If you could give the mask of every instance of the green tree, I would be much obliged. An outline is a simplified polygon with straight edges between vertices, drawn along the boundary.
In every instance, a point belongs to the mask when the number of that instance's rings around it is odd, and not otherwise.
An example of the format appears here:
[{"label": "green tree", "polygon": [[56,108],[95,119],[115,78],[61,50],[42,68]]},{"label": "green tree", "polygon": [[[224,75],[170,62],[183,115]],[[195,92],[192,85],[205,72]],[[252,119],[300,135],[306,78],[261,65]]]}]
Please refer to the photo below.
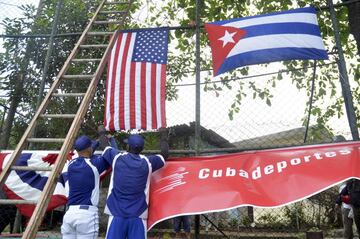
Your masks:
[{"label": "green tree", "polygon": [[[0,83],[0,89],[4,91],[9,97],[8,103],[9,107],[3,129],[1,140],[0,148],[11,148],[15,146],[35,111],[36,105],[36,100],[39,90],[40,81],[48,45],[48,38],[6,38],[4,44],[5,52],[0,55],[0,72],[4,78]],[[6,34],[13,35],[36,34],[48,34],[51,30],[57,0],[40,1],[38,10],[36,11],[34,6],[28,5],[22,6],[23,16],[18,18],[6,18],[3,22],[5,28]],[[58,27],[58,33],[71,33],[82,32],[91,16],[90,14],[99,3],[95,1],[75,1],[65,0]],[[60,70],[77,40],[78,35],[74,35],[66,38],[57,37],[54,46],[54,53],[51,57],[50,62],[50,67],[46,81],[46,87],[50,87],[52,82]],[[49,106],[49,110],[55,113],[74,113],[74,104],[76,100],[72,99],[68,100],[60,100]],[[40,130],[36,133],[41,137],[49,137],[47,132],[58,132],[64,134],[62,131],[64,122],[58,121],[43,127],[38,127]],[[17,119],[15,114],[16,110],[20,111],[27,115],[27,119],[21,118]],[[73,67],[74,73],[85,67],[82,65]],[[65,86],[71,92],[72,83]],[[89,71],[94,66],[86,66]],[[12,133],[10,138],[10,129]]]},{"label": "green tree", "polygon": [[[208,83],[204,86],[203,91],[215,91],[219,93],[228,90],[237,92],[232,104],[228,111],[229,119],[233,119],[235,115],[241,111],[243,99],[247,97],[260,98],[270,107],[272,103],[273,90],[283,78],[290,78],[299,90],[305,90],[310,97],[313,61],[283,61],[285,70],[267,80],[267,86],[259,88],[255,80],[243,81],[237,79],[249,75],[249,67],[238,68],[222,76],[220,82],[213,82],[210,71],[205,72],[203,80]],[[323,7],[326,2],[318,0],[313,1],[307,0],[298,1],[286,0],[277,0],[267,1],[263,0],[253,1],[246,0],[234,1],[227,0],[223,1],[207,0],[200,0],[201,16],[202,23],[267,13],[307,6]],[[315,93],[311,112],[320,126],[331,130],[328,121],[334,117],[341,117],[344,113],[343,109],[344,101],[340,90],[337,86],[339,81],[339,75],[336,65],[337,55],[333,53],[330,57],[332,63],[318,62],[317,73],[315,83]],[[191,25],[195,18],[196,1],[184,0],[168,0],[161,3],[154,1],[138,1],[147,5],[147,9],[143,8],[141,12],[145,19],[141,18],[140,25],[145,26],[176,25],[187,26]],[[188,76],[188,72],[195,71],[195,48],[193,39],[194,35],[194,29],[178,29],[171,36],[171,42],[176,45],[176,51],[170,52],[169,57],[169,71],[168,80],[170,85],[178,82]],[[356,114],[360,117],[360,96],[358,92],[360,83],[360,69],[359,58],[356,54],[356,43],[354,36],[358,30],[349,29],[348,9],[345,5],[336,9],[341,35],[341,41],[347,60],[348,72],[350,76]],[[331,52],[336,52],[334,41],[332,25],[329,12],[325,10],[318,10],[318,20],[326,48]],[[201,33],[201,70],[211,69],[211,59],[209,45],[205,32]],[[349,13],[349,19],[353,22],[355,10]],[[253,93],[249,94],[243,93],[249,88]],[[305,112],[303,121],[305,126],[307,112]],[[229,81],[237,83],[230,85]],[[264,68],[268,64],[262,64]]]}]

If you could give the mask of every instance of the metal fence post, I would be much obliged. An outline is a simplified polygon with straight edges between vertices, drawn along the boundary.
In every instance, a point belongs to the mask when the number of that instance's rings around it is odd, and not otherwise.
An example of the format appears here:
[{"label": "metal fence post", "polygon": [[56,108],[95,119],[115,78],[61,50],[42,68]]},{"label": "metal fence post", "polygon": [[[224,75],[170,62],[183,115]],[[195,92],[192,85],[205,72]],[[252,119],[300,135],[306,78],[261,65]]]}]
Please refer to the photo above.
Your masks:
[{"label": "metal fence post", "polygon": [[353,140],[359,140],[359,134],[356,122],[356,116],[353,104],[353,100],[350,86],[346,66],[345,59],[342,47],[340,40],[340,36],[339,31],[337,20],[335,13],[333,2],[332,0],[327,0],[327,2],[329,9],[334,32],[335,41],[338,52],[339,60],[338,64],[340,77],[340,81],[345,104],[346,111],[351,132]]},{"label": "metal fence post", "polygon": [[310,123],[311,111],[312,110],[313,98],[315,87],[316,70],[317,66],[317,62],[318,61],[314,60],[314,65],[312,78],[311,91],[310,97],[309,100],[309,110],[307,119],[306,124],[304,140],[304,144],[305,144],[307,140],[309,127]]},{"label": "metal fence post", "polygon": [[42,102],[44,89],[49,67],[50,61],[51,56],[54,48],[54,38],[57,33],[57,28],[61,9],[63,5],[63,0],[58,0],[54,17],[51,34],[49,39],[48,48],[42,74],[39,90],[39,94],[37,98],[36,110],[40,106],[41,102]]},{"label": "metal fence post", "polygon": [[[42,74],[39,89],[39,93],[37,99],[36,107],[36,111],[39,107],[43,99],[43,95],[47,76],[50,63],[50,59],[54,48],[54,40],[55,36],[57,33],[57,28],[61,9],[63,5],[63,0],[58,0],[56,7],[54,18],[52,26],[52,29],[48,44],[48,48]],[[36,136],[36,128],[35,128],[32,134],[34,136]],[[31,143],[30,142],[29,147],[29,148],[33,148],[33,144]]]},{"label": "metal fence post", "polygon": [[[200,154],[199,153],[200,143],[200,88],[200,1],[196,0],[196,54],[195,52],[196,57],[195,61],[196,67],[195,74],[196,72],[196,95],[195,118],[196,116],[195,123],[195,145],[196,155]],[[196,215],[195,218],[195,239],[199,239],[200,237],[200,215]]]}]

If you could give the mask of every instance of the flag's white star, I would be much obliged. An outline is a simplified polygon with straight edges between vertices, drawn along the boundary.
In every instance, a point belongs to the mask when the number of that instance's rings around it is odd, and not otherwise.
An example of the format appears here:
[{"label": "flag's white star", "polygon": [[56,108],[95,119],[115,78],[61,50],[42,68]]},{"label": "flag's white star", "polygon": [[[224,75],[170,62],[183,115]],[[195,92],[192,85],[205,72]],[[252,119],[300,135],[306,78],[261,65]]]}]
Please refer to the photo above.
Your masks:
[{"label": "flag's white star", "polygon": [[226,29],[225,33],[226,34],[222,37],[217,40],[219,40],[223,41],[223,47],[225,47],[229,42],[234,43],[236,42],[234,41],[233,37],[236,33],[237,32],[229,33]]}]

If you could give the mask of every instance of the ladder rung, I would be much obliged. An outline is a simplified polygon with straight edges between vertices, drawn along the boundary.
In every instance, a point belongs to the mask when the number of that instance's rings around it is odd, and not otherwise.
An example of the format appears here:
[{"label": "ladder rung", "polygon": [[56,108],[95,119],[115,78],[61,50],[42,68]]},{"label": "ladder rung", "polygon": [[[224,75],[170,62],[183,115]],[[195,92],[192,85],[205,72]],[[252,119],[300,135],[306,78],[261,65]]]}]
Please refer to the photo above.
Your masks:
[{"label": "ladder rung", "polygon": [[54,92],[53,97],[84,97],[85,95],[85,93],[55,93]]},{"label": "ladder rung", "polygon": [[76,114],[41,114],[40,117],[45,118],[75,118]]},{"label": "ladder rung", "polygon": [[108,45],[106,44],[98,44],[94,45],[80,45],[80,48],[107,48]]},{"label": "ladder rung", "polygon": [[123,4],[127,4],[130,2],[105,2],[105,4],[110,5]]},{"label": "ladder rung", "polygon": [[12,170],[27,171],[52,171],[52,168],[50,167],[43,167],[27,166],[12,166],[11,168]]},{"label": "ladder rung", "polygon": [[62,79],[91,79],[95,76],[93,75],[64,75],[63,74]]},{"label": "ladder rung", "polygon": [[72,59],[72,62],[94,62],[101,61],[101,58],[100,58],[94,59],[96,58],[92,59],[88,58],[87,59],[83,58],[79,58],[77,59]]},{"label": "ladder rung", "polygon": [[66,140],[63,138],[28,138],[27,140],[28,142],[37,143],[62,143]]},{"label": "ladder rung", "polygon": [[0,204],[4,205],[4,204],[8,205],[23,204],[37,204],[37,201],[35,200],[26,200],[10,199],[0,199]]},{"label": "ladder rung", "polygon": [[98,13],[103,14],[125,14],[128,12],[126,11],[101,11]]},{"label": "ladder rung", "polygon": [[110,35],[114,34],[114,32],[88,32],[87,35],[96,36],[103,36]]},{"label": "ladder rung", "polygon": [[112,20],[108,21],[94,21],[94,24],[121,24],[124,22],[122,21],[115,20],[111,21]]}]

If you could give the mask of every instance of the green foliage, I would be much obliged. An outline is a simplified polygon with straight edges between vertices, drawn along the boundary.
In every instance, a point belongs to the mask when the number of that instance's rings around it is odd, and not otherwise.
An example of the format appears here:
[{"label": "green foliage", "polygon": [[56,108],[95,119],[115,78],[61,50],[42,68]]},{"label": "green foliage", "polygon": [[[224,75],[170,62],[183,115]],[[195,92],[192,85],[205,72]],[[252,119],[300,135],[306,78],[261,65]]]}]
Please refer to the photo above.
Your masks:
[{"label": "green foliage", "polygon": [[330,226],[334,224],[336,220],[335,217],[336,212],[335,214],[334,202],[335,202],[338,195],[338,187],[334,187],[315,195],[308,199],[316,206],[322,210],[318,213],[317,220],[320,224],[319,226],[324,225],[330,225]]},{"label": "green foliage", "polygon": [[[292,83],[300,90],[310,95],[313,61],[286,61],[282,63],[288,71],[280,71],[267,79],[265,86],[259,87],[256,81],[240,79],[251,74],[249,67],[243,67],[218,77],[214,80],[211,73],[211,59],[209,43],[203,28],[200,35],[202,80],[207,83],[203,86],[203,91],[213,91],[218,95],[232,91],[236,92],[228,113],[230,121],[240,113],[244,99],[249,97],[262,100],[267,108],[272,106],[273,91],[279,81],[291,79]],[[0,80],[0,90],[4,90],[9,96],[8,104],[16,98],[20,98],[19,110],[24,113],[30,118],[34,111],[39,84],[48,46],[48,39],[13,39],[7,38],[4,43],[5,52],[0,54],[0,72],[5,80]],[[134,19],[126,24],[127,28],[163,26],[194,26],[196,1],[185,0],[150,1],[138,0],[133,3],[131,10]],[[312,1],[308,0],[294,1],[289,0],[255,1],[244,0],[232,1],[200,0],[200,17],[201,23],[260,14],[312,5],[321,7],[325,1],[317,0]],[[338,86],[339,76],[335,62],[336,56],[329,56],[332,63],[319,61],[315,82],[315,93],[311,113],[316,119],[319,126],[331,130],[327,125],[330,119],[344,115],[342,94]],[[192,77],[195,71],[195,34],[194,27],[187,29],[172,31],[170,38],[171,45],[175,48],[169,50],[168,65],[167,100],[177,100],[177,90],[175,86],[188,77]],[[55,11],[57,0],[47,0],[39,17],[35,19],[35,7],[30,5],[22,6],[23,16],[13,19],[6,18],[3,23],[7,34],[12,35],[31,33],[45,34],[50,32]],[[341,41],[347,60],[355,106],[356,114],[360,116],[360,61],[356,54],[356,44],[349,32],[346,7],[337,8],[337,17],[339,24],[341,36]],[[86,0],[64,0],[64,5],[61,14],[58,29],[58,33],[82,32],[100,1]],[[47,80],[46,87],[50,86],[76,42],[77,37],[56,38],[54,53],[50,60],[50,67]],[[104,102],[103,96],[104,80],[100,85],[85,121],[86,129],[90,134],[95,132],[96,125],[102,122]],[[330,51],[335,50],[332,25],[328,11],[322,10],[318,12],[318,20],[326,48]],[[50,111],[68,113],[74,110],[74,105],[78,103],[78,98],[68,100],[59,100],[50,107]],[[21,118],[17,118],[13,131],[14,139],[23,131],[24,122],[29,122]],[[80,64],[71,69],[71,73],[78,73],[82,71],[91,72],[95,67],[90,64],[85,66]],[[58,121],[46,126],[56,130],[61,135],[63,126],[66,122]],[[15,87],[21,71],[25,73],[24,81],[20,90]],[[76,92],[82,89],[73,89],[72,83],[66,83],[65,88],[72,92]],[[94,43],[102,43],[107,39],[101,38],[94,39]],[[47,131],[43,129],[39,131],[40,136],[46,135]],[[121,10],[121,5],[115,6],[113,10]],[[305,125],[307,112],[304,112],[304,123]],[[90,57],[97,58],[96,53]]]},{"label": "green foliage", "polygon": [[243,216],[240,224],[246,227],[252,226],[251,225],[253,222],[251,218],[249,216],[245,215],[246,216]]},{"label": "green foliage", "polygon": [[283,228],[283,219],[280,214],[266,213],[262,215],[258,218],[258,223],[261,225],[263,225],[272,229],[273,230],[275,230]]},{"label": "green foliage", "polygon": [[310,219],[307,214],[306,210],[306,206],[304,202],[298,202],[300,203],[295,203],[284,207],[284,216],[286,219],[287,223],[289,227],[295,229],[299,226],[300,230],[302,228],[307,228],[312,225],[313,225],[313,222],[308,219]]},{"label": "green foliage", "polygon": [[[273,92],[279,80],[289,80],[301,91],[305,91],[309,96],[311,91],[311,83],[313,68],[313,61],[286,61],[282,63],[288,71],[284,72],[281,71],[269,80],[266,87],[258,88],[256,81],[248,81],[236,80],[249,74],[249,67],[243,67],[218,77],[215,82],[210,73],[211,67],[211,59],[209,45],[206,35],[202,30],[200,39],[201,49],[201,69],[210,71],[206,74],[202,74],[202,81],[206,81],[203,91],[214,91],[217,95],[228,92],[226,90],[236,91],[235,97],[229,109],[228,114],[230,121],[241,112],[242,102],[246,97],[259,98],[270,108],[272,104]],[[225,1],[203,0],[199,2],[201,7],[200,16],[201,23],[266,13],[285,10],[312,5],[317,7],[324,6],[326,2],[319,0],[309,0],[293,1],[289,0],[255,1]],[[338,85],[339,76],[335,62],[336,56],[330,55],[330,61],[319,61],[315,81],[315,93],[311,113],[318,123],[327,129],[329,120],[335,117],[341,117],[344,113],[341,104],[343,104],[341,90]],[[148,4],[148,17],[142,22],[149,26],[164,25],[187,26],[195,20],[195,1],[184,0],[163,1],[164,5],[156,6],[147,1],[142,1],[143,5]],[[178,71],[170,71],[168,81],[177,83],[189,76],[183,72],[195,72],[195,60],[194,29],[176,30],[171,38],[171,42],[176,44],[176,51],[169,51],[169,67],[178,69]],[[359,83],[359,59],[356,59],[356,44],[349,34],[349,27],[346,7],[341,7],[336,9],[341,36],[341,43],[343,47],[347,62],[351,62],[349,70],[356,112],[359,117],[360,110]],[[330,53],[335,50],[332,24],[329,11],[320,9],[317,15],[320,28],[327,49]],[[251,89],[252,93],[246,95],[244,89]],[[304,113],[304,123],[305,125],[308,108]],[[176,99],[174,91],[171,98]],[[182,67],[186,61],[186,70]],[[236,82],[231,84],[228,82]]]},{"label": "green foliage", "polygon": [[[16,117],[12,129],[9,148],[14,147],[26,128],[29,121],[35,110],[41,77],[48,47],[48,39],[5,38],[4,44],[5,52],[0,54],[0,73],[4,77],[0,84],[0,90],[2,90],[9,96],[8,104],[18,102],[17,111],[23,113],[27,118]],[[23,16],[14,19],[6,18],[3,22],[6,34],[12,35],[31,34],[49,34],[51,30],[56,7],[58,0],[44,1],[43,9],[36,15],[34,6],[26,5],[22,6]],[[97,3],[93,1],[71,0],[65,0],[61,13],[58,28],[58,33],[82,32],[89,19],[89,11],[94,11],[94,5],[97,6]],[[47,77],[45,87],[49,87],[60,70],[77,40],[75,36],[71,38],[56,38],[53,53],[50,60],[50,66]],[[49,137],[49,132],[53,132],[52,138],[54,133],[60,137],[66,135],[63,129],[65,125],[70,124],[70,121],[52,120],[39,126],[37,134],[40,137]],[[47,113],[74,113],[75,105],[79,103],[79,99],[60,99],[50,105]],[[72,84],[68,84],[64,89],[68,92],[78,92],[82,89],[72,89]],[[74,66],[73,72],[79,72],[86,67],[82,66]],[[88,66],[86,70],[90,71],[94,66]]]}]

